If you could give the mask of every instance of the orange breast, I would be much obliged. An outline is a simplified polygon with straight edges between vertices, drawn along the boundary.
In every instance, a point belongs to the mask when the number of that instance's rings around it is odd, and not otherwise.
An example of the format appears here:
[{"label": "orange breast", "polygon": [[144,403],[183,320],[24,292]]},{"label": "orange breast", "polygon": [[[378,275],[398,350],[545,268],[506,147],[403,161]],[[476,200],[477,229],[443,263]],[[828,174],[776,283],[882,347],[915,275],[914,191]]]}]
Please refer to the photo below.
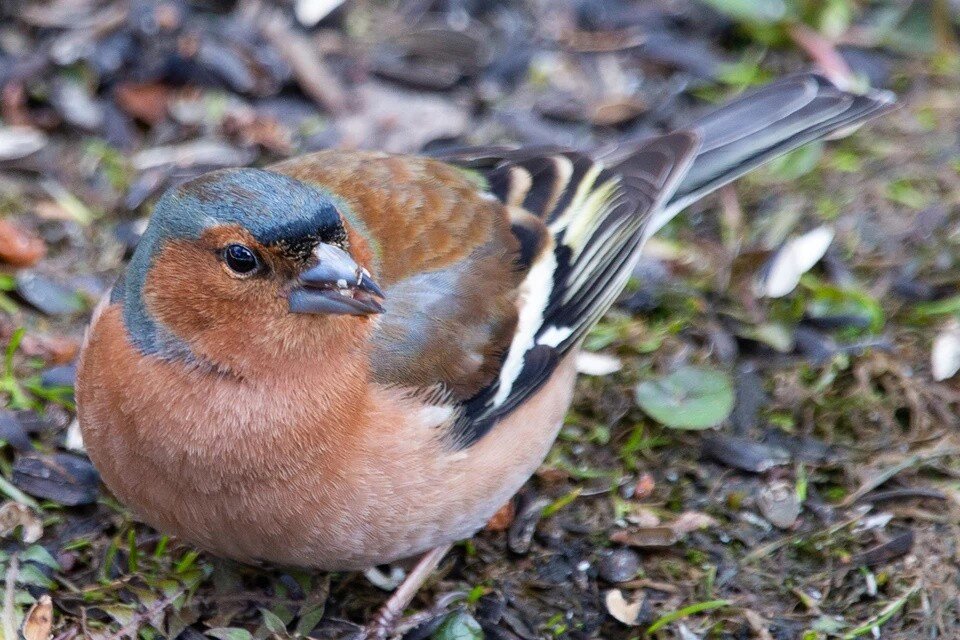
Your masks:
[{"label": "orange breast", "polygon": [[398,389],[351,383],[352,368],[306,367],[284,375],[288,362],[255,386],[137,354],[125,338],[117,305],[106,309],[92,328],[80,365],[77,392],[80,422],[88,452],[110,489],[148,523],[209,551],[242,561],[266,561],[326,569],[362,568],[415,554],[428,548],[471,535],[527,479],[549,450],[570,400],[575,372],[569,356],[538,395],[475,445],[464,451],[450,451],[438,436],[440,415]]}]

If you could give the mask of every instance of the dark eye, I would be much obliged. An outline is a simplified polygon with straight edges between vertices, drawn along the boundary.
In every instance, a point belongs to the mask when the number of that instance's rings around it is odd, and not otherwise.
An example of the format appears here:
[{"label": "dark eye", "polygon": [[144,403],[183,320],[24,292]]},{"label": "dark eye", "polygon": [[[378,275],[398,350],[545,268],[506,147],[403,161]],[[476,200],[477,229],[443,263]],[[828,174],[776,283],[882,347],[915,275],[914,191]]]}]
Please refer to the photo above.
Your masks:
[{"label": "dark eye", "polygon": [[223,249],[223,259],[230,270],[240,275],[250,275],[260,267],[260,259],[254,251],[243,245],[237,244],[232,244]]}]

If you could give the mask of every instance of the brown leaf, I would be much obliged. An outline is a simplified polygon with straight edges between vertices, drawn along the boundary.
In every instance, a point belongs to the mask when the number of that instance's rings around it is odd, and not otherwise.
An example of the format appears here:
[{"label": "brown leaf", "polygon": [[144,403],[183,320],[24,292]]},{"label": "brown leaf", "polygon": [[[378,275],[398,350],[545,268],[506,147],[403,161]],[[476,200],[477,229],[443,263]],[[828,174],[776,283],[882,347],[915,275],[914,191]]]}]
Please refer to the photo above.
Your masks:
[{"label": "brown leaf", "polygon": [[671,524],[671,528],[680,536],[684,536],[694,531],[711,527],[717,524],[716,520],[710,516],[706,514],[698,512],[689,511],[683,513]]},{"label": "brown leaf", "polygon": [[40,237],[8,220],[0,220],[0,260],[16,267],[27,267],[32,266],[41,260],[46,254],[46,245]]},{"label": "brown leaf", "polygon": [[516,514],[516,507],[514,501],[511,500],[506,503],[490,518],[485,527],[487,531],[496,532],[502,532],[508,530],[513,522]]},{"label": "brown leaf", "polygon": [[25,617],[21,631],[22,635],[25,640],[49,640],[52,635],[52,627],[53,613],[52,602],[50,596],[45,594],[31,607]]},{"label": "brown leaf", "polygon": [[677,543],[683,537],[670,526],[656,526],[652,527],[642,527],[629,530],[623,530],[615,531],[610,537],[611,541],[639,548],[668,547]]},{"label": "brown leaf", "polygon": [[167,116],[167,109],[171,96],[170,88],[160,83],[123,83],[116,87],[116,100],[122,110],[132,117],[150,125],[156,124],[164,120]]}]

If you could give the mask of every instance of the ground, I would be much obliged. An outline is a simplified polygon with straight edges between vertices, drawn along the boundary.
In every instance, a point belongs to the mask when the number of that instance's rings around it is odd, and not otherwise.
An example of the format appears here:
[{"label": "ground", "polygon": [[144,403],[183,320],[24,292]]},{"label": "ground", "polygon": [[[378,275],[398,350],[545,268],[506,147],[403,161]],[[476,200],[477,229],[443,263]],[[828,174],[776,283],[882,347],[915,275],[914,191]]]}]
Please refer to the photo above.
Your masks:
[{"label": "ground", "polygon": [[[575,3],[442,1],[281,3],[79,2],[0,4],[0,340],[8,346],[0,386],[8,408],[0,412],[2,568],[6,583],[1,631],[10,638],[27,615],[26,638],[151,638],[350,637],[387,596],[362,574],[327,575],[240,567],[203,555],[138,524],[103,488],[70,437],[72,365],[91,306],[121,270],[153,202],[167,185],[212,168],[267,162],[331,145],[418,153],[457,144],[558,144],[602,153],[691,120],[715,102],[784,74],[816,67],[861,89],[868,84],[896,91],[901,108],[844,139],[808,147],[712,196],[683,214],[650,244],[626,295],[589,337],[583,375],[562,436],[540,471],[484,531],[454,549],[408,611],[422,623],[407,638],[825,638],[830,637],[959,638],[960,440],[957,436],[960,292],[955,264],[960,253],[960,86],[956,8],[946,1],[640,2],[584,0]],[[773,279],[801,277],[782,297],[759,296]],[[817,261],[791,274],[784,254]],[[47,593],[52,601],[52,630],[44,621]]]}]

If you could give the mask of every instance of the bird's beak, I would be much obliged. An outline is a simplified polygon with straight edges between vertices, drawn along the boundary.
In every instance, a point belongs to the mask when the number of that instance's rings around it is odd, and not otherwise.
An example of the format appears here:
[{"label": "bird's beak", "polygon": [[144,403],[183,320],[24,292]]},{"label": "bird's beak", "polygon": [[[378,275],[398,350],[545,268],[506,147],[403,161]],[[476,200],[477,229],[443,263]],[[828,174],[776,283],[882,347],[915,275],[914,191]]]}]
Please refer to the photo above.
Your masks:
[{"label": "bird's beak", "polygon": [[313,253],[318,262],[301,273],[297,283],[288,296],[289,308],[292,313],[317,314],[364,315],[382,313],[384,309],[377,299],[384,299],[384,293],[371,278],[369,273],[355,262],[348,253],[334,246],[320,243]]}]

